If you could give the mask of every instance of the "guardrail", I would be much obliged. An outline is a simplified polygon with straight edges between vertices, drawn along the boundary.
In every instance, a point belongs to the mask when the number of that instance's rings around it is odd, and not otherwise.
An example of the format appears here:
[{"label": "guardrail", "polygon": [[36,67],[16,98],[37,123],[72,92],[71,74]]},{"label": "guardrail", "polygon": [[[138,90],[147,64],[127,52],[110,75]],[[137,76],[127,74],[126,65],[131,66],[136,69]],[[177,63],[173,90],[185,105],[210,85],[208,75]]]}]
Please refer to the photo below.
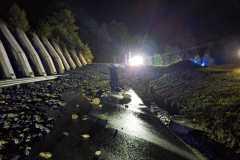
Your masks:
[{"label": "guardrail", "polygon": [[52,80],[57,78],[63,75],[55,75],[53,76],[43,76],[31,78],[21,78],[17,79],[5,80],[1,80],[0,83],[0,88],[10,87],[11,86],[23,84],[36,82],[43,81]]}]

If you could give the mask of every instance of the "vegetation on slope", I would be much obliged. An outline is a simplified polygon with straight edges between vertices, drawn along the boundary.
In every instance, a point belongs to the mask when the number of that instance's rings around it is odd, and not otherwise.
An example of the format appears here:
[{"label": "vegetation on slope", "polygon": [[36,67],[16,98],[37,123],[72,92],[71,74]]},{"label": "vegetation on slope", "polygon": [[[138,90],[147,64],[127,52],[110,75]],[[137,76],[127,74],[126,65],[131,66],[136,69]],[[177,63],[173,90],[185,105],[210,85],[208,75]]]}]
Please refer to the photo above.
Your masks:
[{"label": "vegetation on slope", "polygon": [[40,19],[38,25],[35,30],[33,26],[32,28],[30,21],[28,21],[27,14],[24,9],[20,7],[15,3],[10,7],[8,14],[9,18],[8,16],[7,22],[8,20],[9,24],[13,31],[17,28],[21,29],[26,32],[31,31],[35,32],[36,31],[38,32],[40,36],[43,36],[48,38],[51,40],[58,42],[61,46],[65,46],[71,49],[76,49],[77,51],[81,51],[84,56],[87,60],[88,63],[91,63],[93,61],[94,57],[91,48],[87,46],[89,45],[83,43],[80,37],[79,32],[79,27],[76,23],[75,17],[71,10],[65,7],[58,8],[56,11],[51,11],[47,18],[45,17]]},{"label": "vegetation on slope", "polygon": [[[149,100],[155,101],[160,107],[168,111],[172,114],[182,115],[194,123],[198,128],[202,128],[209,137],[214,140],[223,144],[239,153],[240,151],[240,110],[239,106],[240,100],[240,74],[236,72],[224,71],[218,72],[213,68],[200,69],[193,66],[189,63],[181,62],[181,63],[173,65],[169,67],[156,69],[148,73],[143,70],[138,70],[138,69],[129,71],[131,75],[136,75],[130,78],[127,85],[134,87],[143,98],[145,97]],[[133,85],[137,82],[138,85]]]},{"label": "vegetation on slope", "polygon": [[153,95],[155,95],[154,99],[158,101],[160,100],[157,96],[165,97],[165,105],[170,106],[165,108],[171,111],[175,110],[179,113],[184,115],[193,122],[204,129],[210,138],[211,138],[226,145],[227,147],[235,149],[239,152],[240,145],[239,140],[240,132],[239,117],[240,87],[239,83],[240,79],[239,75],[235,73],[217,73],[211,74],[199,72],[194,73],[182,72],[184,73],[174,73],[166,74],[156,81],[152,82],[152,91]]},{"label": "vegetation on slope", "polygon": [[9,10],[9,17],[8,21],[11,27],[15,29],[15,28],[19,28],[26,32],[29,31],[30,27],[29,20],[28,22],[27,15],[24,9],[22,9],[15,3],[14,3]]}]

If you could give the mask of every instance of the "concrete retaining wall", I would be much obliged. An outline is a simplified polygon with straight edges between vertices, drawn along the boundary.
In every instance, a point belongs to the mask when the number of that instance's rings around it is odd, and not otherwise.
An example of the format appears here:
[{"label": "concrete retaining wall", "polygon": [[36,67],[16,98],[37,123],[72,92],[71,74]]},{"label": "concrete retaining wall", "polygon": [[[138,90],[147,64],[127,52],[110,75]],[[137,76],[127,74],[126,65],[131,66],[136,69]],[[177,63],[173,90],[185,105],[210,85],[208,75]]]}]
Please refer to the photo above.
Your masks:
[{"label": "concrete retaining wall", "polygon": [[58,72],[59,73],[63,74],[65,70],[63,63],[61,59],[53,47],[50,43],[47,38],[43,37],[41,38],[43,43],[48,51],[48,52],[51,56],[54,62],[55,62],[55,66]]},{"label": "concrete retaining wall", "polygon": [[62,52],[62,51],[59,46],[56,42],[52,42],[54,48],[58,54],[62,61],[66,70],[70,70],[70,66],[67,61],[65,57]]},{"label": "concrete retaining wall", "polygon": [[16,77],[13,69],[7,54],[5,49],[3,45],[1,39],[0,41],[0,65],[3,71],[4,77],[12,79],[15,79]]},{"label": "concrete retaining wall", "polygon": [[64,45],[62,48],[55,42],[50,43],[48,39],[44,37],[39,38],[39,37],[36,33],[32,33],[29,38],[24,31],[18,28],[13,31],[16,35],[16,39],[8,28],[6,24],[0,19],[0,31],[1,35],[0,44],[0,70],[3,75],[0,76],[2,78],[11,79],[15,79],[19,75],[26,77],[34,77],[34,72],[33,74],[32,66],[37,75],[44,76],[50,75],[54,75],[58,73],[63,74],[65,70],[76,69],[74,68],[80,67],[87,64],[85,59],[80,52],[78,53],[73,49],[69,51]]},{"label": "concrete retaining wall", "polygon": [[80,60],[83,65],[87,65],[87,62],[83,55],[80,53],[82,52],[78,52],[78,56]]},{"label": "concrete retaining wall", "polygon": [[75,69],[77,67],[75,63],[70,55],[70,54],[66,47],[63,47],[63,53],[65,56],[67,60],[70,65],[71,69]]},{"label": "concrete retaining wall", "polygon": [[38,72],[38,75],[45,76],[46,76],[46,73],[40,58],[38,54],[32,45],[25,33],[25,32],[19,29],[16,29],[16,33],[20,43],[22,44],[24,51],[25,49],[26,54],[28,54],[30,59],[35,67],[37,72]]},{"label": "concrete retaining wall", "polygon": [[32,41],[40,56],[43,61],[45,62],[46,66],[45,66],[49,73],[50,74],[52,75],[57,73],[57,71],[55,67],[54,63],[51,57],[46,49],[40,39],[36,33],[33,33],[32,36]]},{"label": "concrete retaining wall", "polygon": [[7,27],[5,23],[0,20],[0,29],[6,39],[8,43],[11,48],[12,53],[18,64],[18,66],[23,75],[29,77],[34,77],[34,74],[27,58],[24,52],[14,37],[10,31]]},{"label": "concrete retaining wall", "polygon": [[71,49],[70,52],[71,55],[73,60],[74,60],[75,64],[79,67],[82,67],[81,61],[79,59],[77,55],[77,52],[75,50]]}]

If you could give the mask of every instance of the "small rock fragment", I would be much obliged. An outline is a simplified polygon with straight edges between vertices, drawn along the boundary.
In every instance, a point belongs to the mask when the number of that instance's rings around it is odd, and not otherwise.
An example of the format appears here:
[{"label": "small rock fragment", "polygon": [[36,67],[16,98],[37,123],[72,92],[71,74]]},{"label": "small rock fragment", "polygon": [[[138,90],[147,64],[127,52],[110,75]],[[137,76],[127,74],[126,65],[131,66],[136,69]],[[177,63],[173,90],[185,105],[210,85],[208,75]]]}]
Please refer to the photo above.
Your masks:
[{"label": "small rock fragment", "polygon": [[84,121],[89,120],[87,119],[89,118],[85,117],[81,119]]},{"label": "small rock fragment", "polygon": [[19,139],[15,138],[13,140],[15,144],[19,144]]},{"label": "small rock fragment", "polygon": [[99,150],[95,152],[96,157],[97,156],[100,156],[101,155],[101,151]]},{"label": "small rock fragment", "polygon": [[27,147],[29,146],[26,147],[24,152],[26,156],[29,156],[30,154],[31,147]]},{"label": "small rock fragment", "polygon": [[0,140],[0,149],[2,149],[3,148],[6,143],[7,145],[7,141],[3,140]]},{"label": "small rock fragment", "polygon": [[17,114],[12,113],[10,113],[8,114],[7,115],[8,118],[13,118],[17,117]]},{"label": "small rock fragment", "polygon": [[3,128],[6,129],[10,128],[10,126],[9,122],[5,121],[4,124]]},{"label": "small rock fragment", "polygon": [[62,134],[65,136],[69,136],[69,132],[63,132]]},{"label": "small rock fragment", "polygon": [[36,122],[43,122],[40,116],[38,115],[34,115],[34,118]]},{"label": "small rock fragment", "polygon": [[72,114],[72,119],[75,120],[79,118],[80,117],[76,114]]},{"label": "small rock fragment", "polygon": [[41,152],[39,155],[41,158],[48,159],[52,158],[52,154],[49,152]]},{"label": "small rock fragment", "polygon": [[93,101],[91,103],[95,105],[99,105],[100,103],[101,102],[99,98],[95,98],[91,100]]},{"label": "small rock fragment", "polygon": [[58,102],[58,105],[62,107],[66,106],[66,103],[64,102],[60,102],[62,101]]},{"label": "small rock fragment", "polygon": [[90,135],[88,134],[82,134],[81,137],[85,139],[89,139],[90,137]]}]

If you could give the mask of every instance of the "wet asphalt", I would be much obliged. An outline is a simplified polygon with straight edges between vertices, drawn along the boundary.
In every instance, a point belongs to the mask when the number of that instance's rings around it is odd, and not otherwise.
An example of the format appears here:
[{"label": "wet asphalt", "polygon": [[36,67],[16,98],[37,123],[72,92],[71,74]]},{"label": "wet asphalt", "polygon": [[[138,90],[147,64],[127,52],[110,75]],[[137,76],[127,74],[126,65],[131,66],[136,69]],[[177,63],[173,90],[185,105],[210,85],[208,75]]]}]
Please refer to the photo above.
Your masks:
[{"label": "wet asphalt", "polygon": [[[56,118],[55,126],[49,135],[45,136],[33,145],[32,149],[33,153],[31,159],[37,160],[40,159],[39,154],[41,152],[51,152],[53,160],[191,160],[200,159],[200,156],[195,154],[192,150],[173,134],[169,131],[167,127],[161,124],[159,120],[144,112],[144,108],[147,108],[142,103],[141,99],[137,96],[133,90],[129,90],[128,92],[131,96],[132,101],[127,105],[119,105],[117,104],[105,105],[101,108],[91,106],[84,98],[80,96],[78,90],[65,93],[63,97],[67,104],[61,111],[50,113],[48,113]],[[79,119],[72,119],[72,114],[79,114]],[[86,140],[80,135],[87,134],[91,136]],[[95,151],[100,151],[100,155],[95,155]]]}]

